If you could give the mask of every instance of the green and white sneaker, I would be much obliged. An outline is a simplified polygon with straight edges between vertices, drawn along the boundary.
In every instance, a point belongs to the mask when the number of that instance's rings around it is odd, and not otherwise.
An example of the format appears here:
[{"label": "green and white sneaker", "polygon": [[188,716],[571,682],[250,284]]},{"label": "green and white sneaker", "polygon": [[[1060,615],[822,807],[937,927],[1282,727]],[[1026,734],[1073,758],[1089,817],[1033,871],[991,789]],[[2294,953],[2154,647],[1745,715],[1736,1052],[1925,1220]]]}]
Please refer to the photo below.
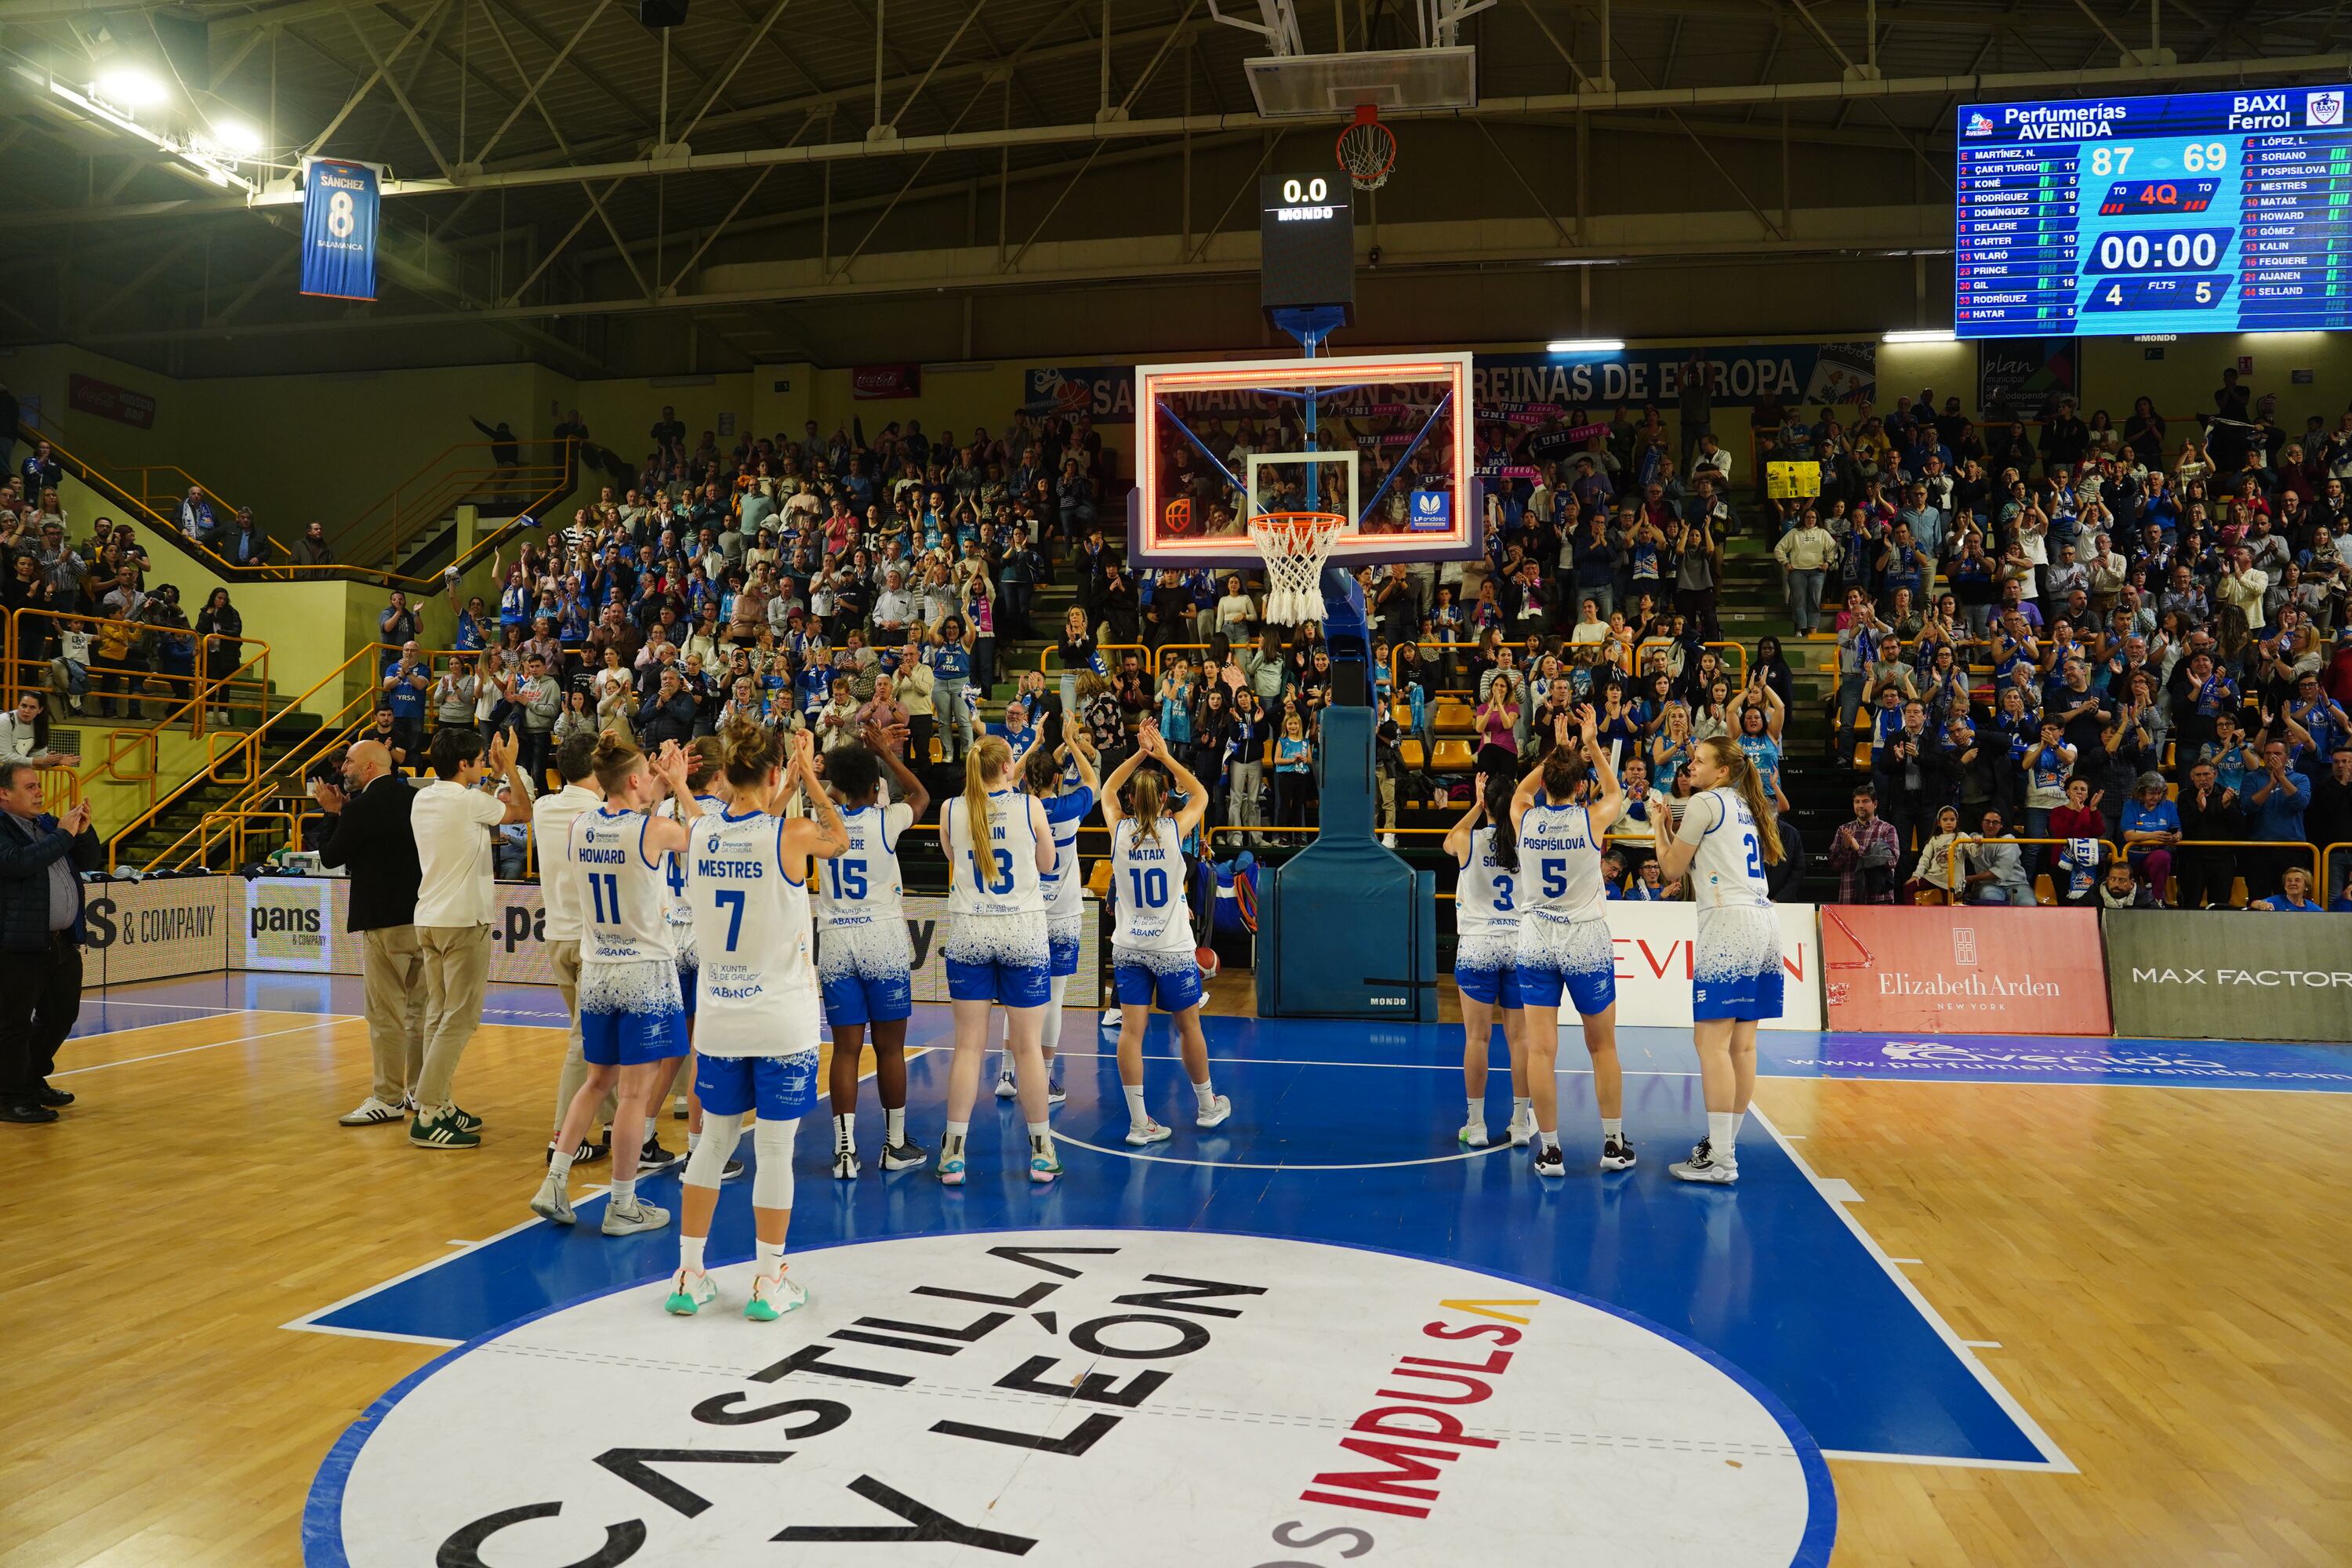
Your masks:
[{"label": "green and white sneaker", "polygon": [[784,1272],[774,1276],[761,1275],[754,1278],[751,1298],[743,1311],[746,1319],[754,1321],[772,1321],[805,1305],[808,1300],[807,1291]]},{"label": "green and white sneaker", "polygon": [[453,1105],[451,1111],[461,1129],[469,1132],[478,1132],[484,1125],[484,1119]]},{"label": "green and white sneaker", "polygon": [[1029,1161],[1029,1178],[1033,1183],[1042,1184],[1050,1184],[1064,1174],[1064,1166],[1055,1153],[1033,1152]]},{"label": "green and white sneaker", "polygon": [[680,1268],[674,1277],[671,1289],[665,1301],[665,1310],[672,1315],[693,1316],[704,1306],[710,1304],[717,1297],[716,1288],[705,1271]]},{"label": "green and white sneaker", "polygon": [[554,1223],[570,1226],[575,1223],[576,1215],[570,1202],[565,1180],[550,1170],[530,1205],[534,1213]]},{"label": "green and white sneaker", "polygon": [[667,1209],[639,1200],[625,1207],[615,1201],[608,1201],[601,1226],[603,1234],[609,1237],[619,1237],[662,1228],[669,1223],[670,1214]]},{"label": "green and white sneaker", "polygon": [[480,1146],[481,1139],[478,1133],[466,1128],[459,1122],[455,1107],[445,1107],[430,1117],[421,1109],[410,1125],[409,1141],[414,1147],[439,1150],[474,1150]]}]

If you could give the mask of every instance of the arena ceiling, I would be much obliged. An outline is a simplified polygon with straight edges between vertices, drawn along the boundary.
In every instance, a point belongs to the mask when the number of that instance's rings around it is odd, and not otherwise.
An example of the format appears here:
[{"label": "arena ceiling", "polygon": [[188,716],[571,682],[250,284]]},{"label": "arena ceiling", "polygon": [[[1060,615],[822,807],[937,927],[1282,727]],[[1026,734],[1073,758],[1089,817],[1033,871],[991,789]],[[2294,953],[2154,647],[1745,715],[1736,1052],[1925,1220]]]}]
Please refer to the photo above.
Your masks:
[{"label": "arena ceiling", "polygon": [[[934,324],[961,310],[969,351],[972,302],[1244,279],[1255,268],[1254,178],[1265,168],[1325,166],[1339,121],[1261,120],[1243,76],[1262,38],[1213,17],[1209,0],[698,0],[667,37],[640,26],[631,0],[304,0],[142,7],[90,0],[0,0],[0,342],[70,341],[160,368],[363,366],[435,357],[534,358],[571,374],[646,374],[783,359],[948,357],[936,338],[898,348],[886,330],[917,303]],[[1478,54],[1479,108],[1397,121],[1405,152],[1375,211],[1390,274],[1842,253],[1902,256],[1948,246],[1952,110],[1965,100],[2352,77],[2339,0],[2147,0],[2127,11],[2094,0],[1644,0],[1642,5],[1496,0],[1459,26]],[[388,164],[380,301],[355,307],[298,298],[290,166],[306,153]],[[171,134],[248,131],[257,196],[222,188],[149,141],[89,117],[47,89],[130,65],[149,68],[169,90],[142,119]],[[1297,20],[1310,51],[1413,44],[1419,13],[1392,0],[1305,0]]]}]

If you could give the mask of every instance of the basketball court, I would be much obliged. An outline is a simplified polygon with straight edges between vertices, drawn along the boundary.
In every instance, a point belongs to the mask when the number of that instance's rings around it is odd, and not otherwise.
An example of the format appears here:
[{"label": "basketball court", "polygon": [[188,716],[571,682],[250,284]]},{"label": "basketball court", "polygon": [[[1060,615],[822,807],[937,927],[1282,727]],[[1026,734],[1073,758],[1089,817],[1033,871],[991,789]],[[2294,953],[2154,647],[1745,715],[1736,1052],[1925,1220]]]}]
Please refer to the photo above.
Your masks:
[{"label": "basketball court", "polygon": [[[324,1563],[682,1562],[692,1548],[827,1542],[824,1561],[1096,1563],[1147,1533],[1214,1560],[1337,1562],[1349,1544],[1408,1563],[1544,1547],[1630,1562],[2101,1562],[2299,1561],[2337,1558],[2331,1446],[2352,1409],[2334,1310],[2347,1274],[2322,1223],[2332,1192],[2307,1157],[2352,1093],[2352,1048],[1771,1034],[1736,1189],[1682,1186],[1662,1168],[1703,1126],[1685,1033],[1624,1031],[1633,1171],[1538,1184],[1521,1150],[1457,1148],[1459,1026],[1211,1017],[1206,1033],[1234,1119],[1210,1136],[1192,1132],[1169,1043],[1154,1028],[1150,1098],[1176,1141],[1129,1151],[1108,1035],[1069,1025],[1064,1182],[1034,1190],[1017,1167],[1018,1112],[984,1100],[962,1193],[916,1171],[836,1184],[806,1135],[792,1234],[812,1306],[774,1326],[661,1314],[670,1234],[611,1240],[527,1213],[562,1030],[551,989],[498,987],[464,1070],[495,1142],[478,1156],[427,1158],[386,1131],[333,1125],[369,1076],[355,981],[241,973],[121,987],[92,1001],[70,1058],[83,1136],[22,1154],[5,1201],[11,1238],[50,1268],[15,1290],[21,1417],[10,1425],[10,1563],[288,1562]],[[728,1286],[751,1247],[748,1182],[724,1189],[711,1252]],[[911,1125],[937,1125],[946,1053],[912,1064]],[[1593,1114],[1580,1078],[1563,1073],[1562,1121],[1575,1156]],[[922,1005],[909,1044],[944,1042],[945,1008]]]}]

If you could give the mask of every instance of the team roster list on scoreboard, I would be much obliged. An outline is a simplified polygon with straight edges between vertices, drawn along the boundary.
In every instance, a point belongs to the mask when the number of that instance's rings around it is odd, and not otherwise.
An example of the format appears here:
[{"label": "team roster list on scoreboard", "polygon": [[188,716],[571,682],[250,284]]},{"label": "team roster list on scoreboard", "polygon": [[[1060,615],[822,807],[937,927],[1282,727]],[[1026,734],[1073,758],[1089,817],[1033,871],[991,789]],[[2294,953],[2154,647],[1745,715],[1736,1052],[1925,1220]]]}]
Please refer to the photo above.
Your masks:
[{"label": "team roster list on scoreboard", "polygon": [[2327,87],[1964,107],[1958,113],[1955,328],[1960,338],[2315,329],[2352,327],[2352,130],[2346,126],[2348,89]]}]

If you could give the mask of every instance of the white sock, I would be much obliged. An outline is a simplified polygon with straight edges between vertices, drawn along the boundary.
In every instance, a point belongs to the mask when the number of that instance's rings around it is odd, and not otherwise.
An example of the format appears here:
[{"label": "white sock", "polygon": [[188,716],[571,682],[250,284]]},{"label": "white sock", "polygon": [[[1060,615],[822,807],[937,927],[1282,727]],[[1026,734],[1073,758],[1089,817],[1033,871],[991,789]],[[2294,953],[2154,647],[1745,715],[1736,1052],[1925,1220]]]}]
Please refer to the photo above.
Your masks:
[{"label": "white sock", "polygon": [[1137,1128],[1142,1128],[1150,1124],[1150,1119],[1144,1106],[1144,1091],[1140,1086],[1123,1086],[1123,1093],[1129,1111],[1131,1125]]},{"label": "white sock", "polygon": [[1546,1151],[1553,1151],[1559,1148],[1559,1137],[1556,1130],[1552,1131],[1543,1131],[1539,1130],[1537,1134],[1539,1146]]},{"label": "white sock", "polygon": [[1475,1123],[1483,1122],[1483,1100],[1478,1099],[1470,1099],[1466,1100],[1467,1110],[1467,1121]]},{"label": "white sock", "polygon": [[635,1177],[615,1178],[612,1185],[610,1202],[625,1208],[632,1206],[635,1204]]},{"label": "white sock", "polygon": [[1601,1118],[1601,1127],[1605,1139],[1622,1138],[1622,1118]]},{"label": "white sock", "polygon": [[784,1270],[784,1244],[781,1242],[772,1244],[760,1239],[756,1244],[759,1274],[772,1278],[782,1275]]},{"label": "white sock", "polygon": [[963,1152],[969,1127],[969,1122],[951,1121],[946,1123],[945,1135],[943,1142],[943,1155],[961,1156]]},{"label": "white sock", "polygon": [[688,1236],[682,1233],[679,1238],[681,1268],[686,1272],[698,1273],[703,1271],[707,1237]]},{"label": "white sock", "polygon": [[645,1119],[645,1131],[644,1141],[647,1142],[655,1142],[657,1137],[659,1122],[656,1117],[649,1116]]},{"label": "white sock", "polygon": [[1513,1113],[1515,1121],[1524,1113],[1530,1113],[1532,1107],[1531,1097],[1513,1097]]},{"label": "white sock", "polygon": [[896,1148],[905,1143],[904,1127],[905,1110],[903,1107],[895,1109],[886,1108],[886,1148]]},{"label": "white sock", "polygon": [[834,1119],[835,1129],[835,1148],[854,1148],[856,1112],[837,1113]]},{"label": "white sock", "polygon": [[1739,1132],[1744,1127],[1745,1117],[1747,1113],[1743,1111],[1736,1111],[1732,1113],[1733,1119],[1732,1122],[1733,1135],[1735,1142]]},{"label": "white sock", "polygon": [[573,1155],[571,1152],[558,1151],[551,1157],[549,1163],[549,1175],[560,1187],[568,1182],[568,1176],[573,1163]]},{"label": "white sock", "polygon": [[1051,1156],[1054,1152],[1050,1121],[1034,1121],[1026,1124],[1033,1153],[1040,1153]]},{"label": "white sock", "polygon": [[1737,1164],[1736,1143],[1738,1119],[1737,1113],[1708,1111],[1707,1116],[1709,1131],[1710,1156],[1717,1163]]},{"label": "white sock", "polygon": [[1213,1110],[1216,1097],[1211,1079],[1206,1078],[1192,1084],[1200,1109],[1204,1111]]},{"label": "white sock", "polygon": [[688,1152],[689,1156],[694,1152],[700,1143],[703,1135],[700,1131],[689,1131],[688,1137]]}]

